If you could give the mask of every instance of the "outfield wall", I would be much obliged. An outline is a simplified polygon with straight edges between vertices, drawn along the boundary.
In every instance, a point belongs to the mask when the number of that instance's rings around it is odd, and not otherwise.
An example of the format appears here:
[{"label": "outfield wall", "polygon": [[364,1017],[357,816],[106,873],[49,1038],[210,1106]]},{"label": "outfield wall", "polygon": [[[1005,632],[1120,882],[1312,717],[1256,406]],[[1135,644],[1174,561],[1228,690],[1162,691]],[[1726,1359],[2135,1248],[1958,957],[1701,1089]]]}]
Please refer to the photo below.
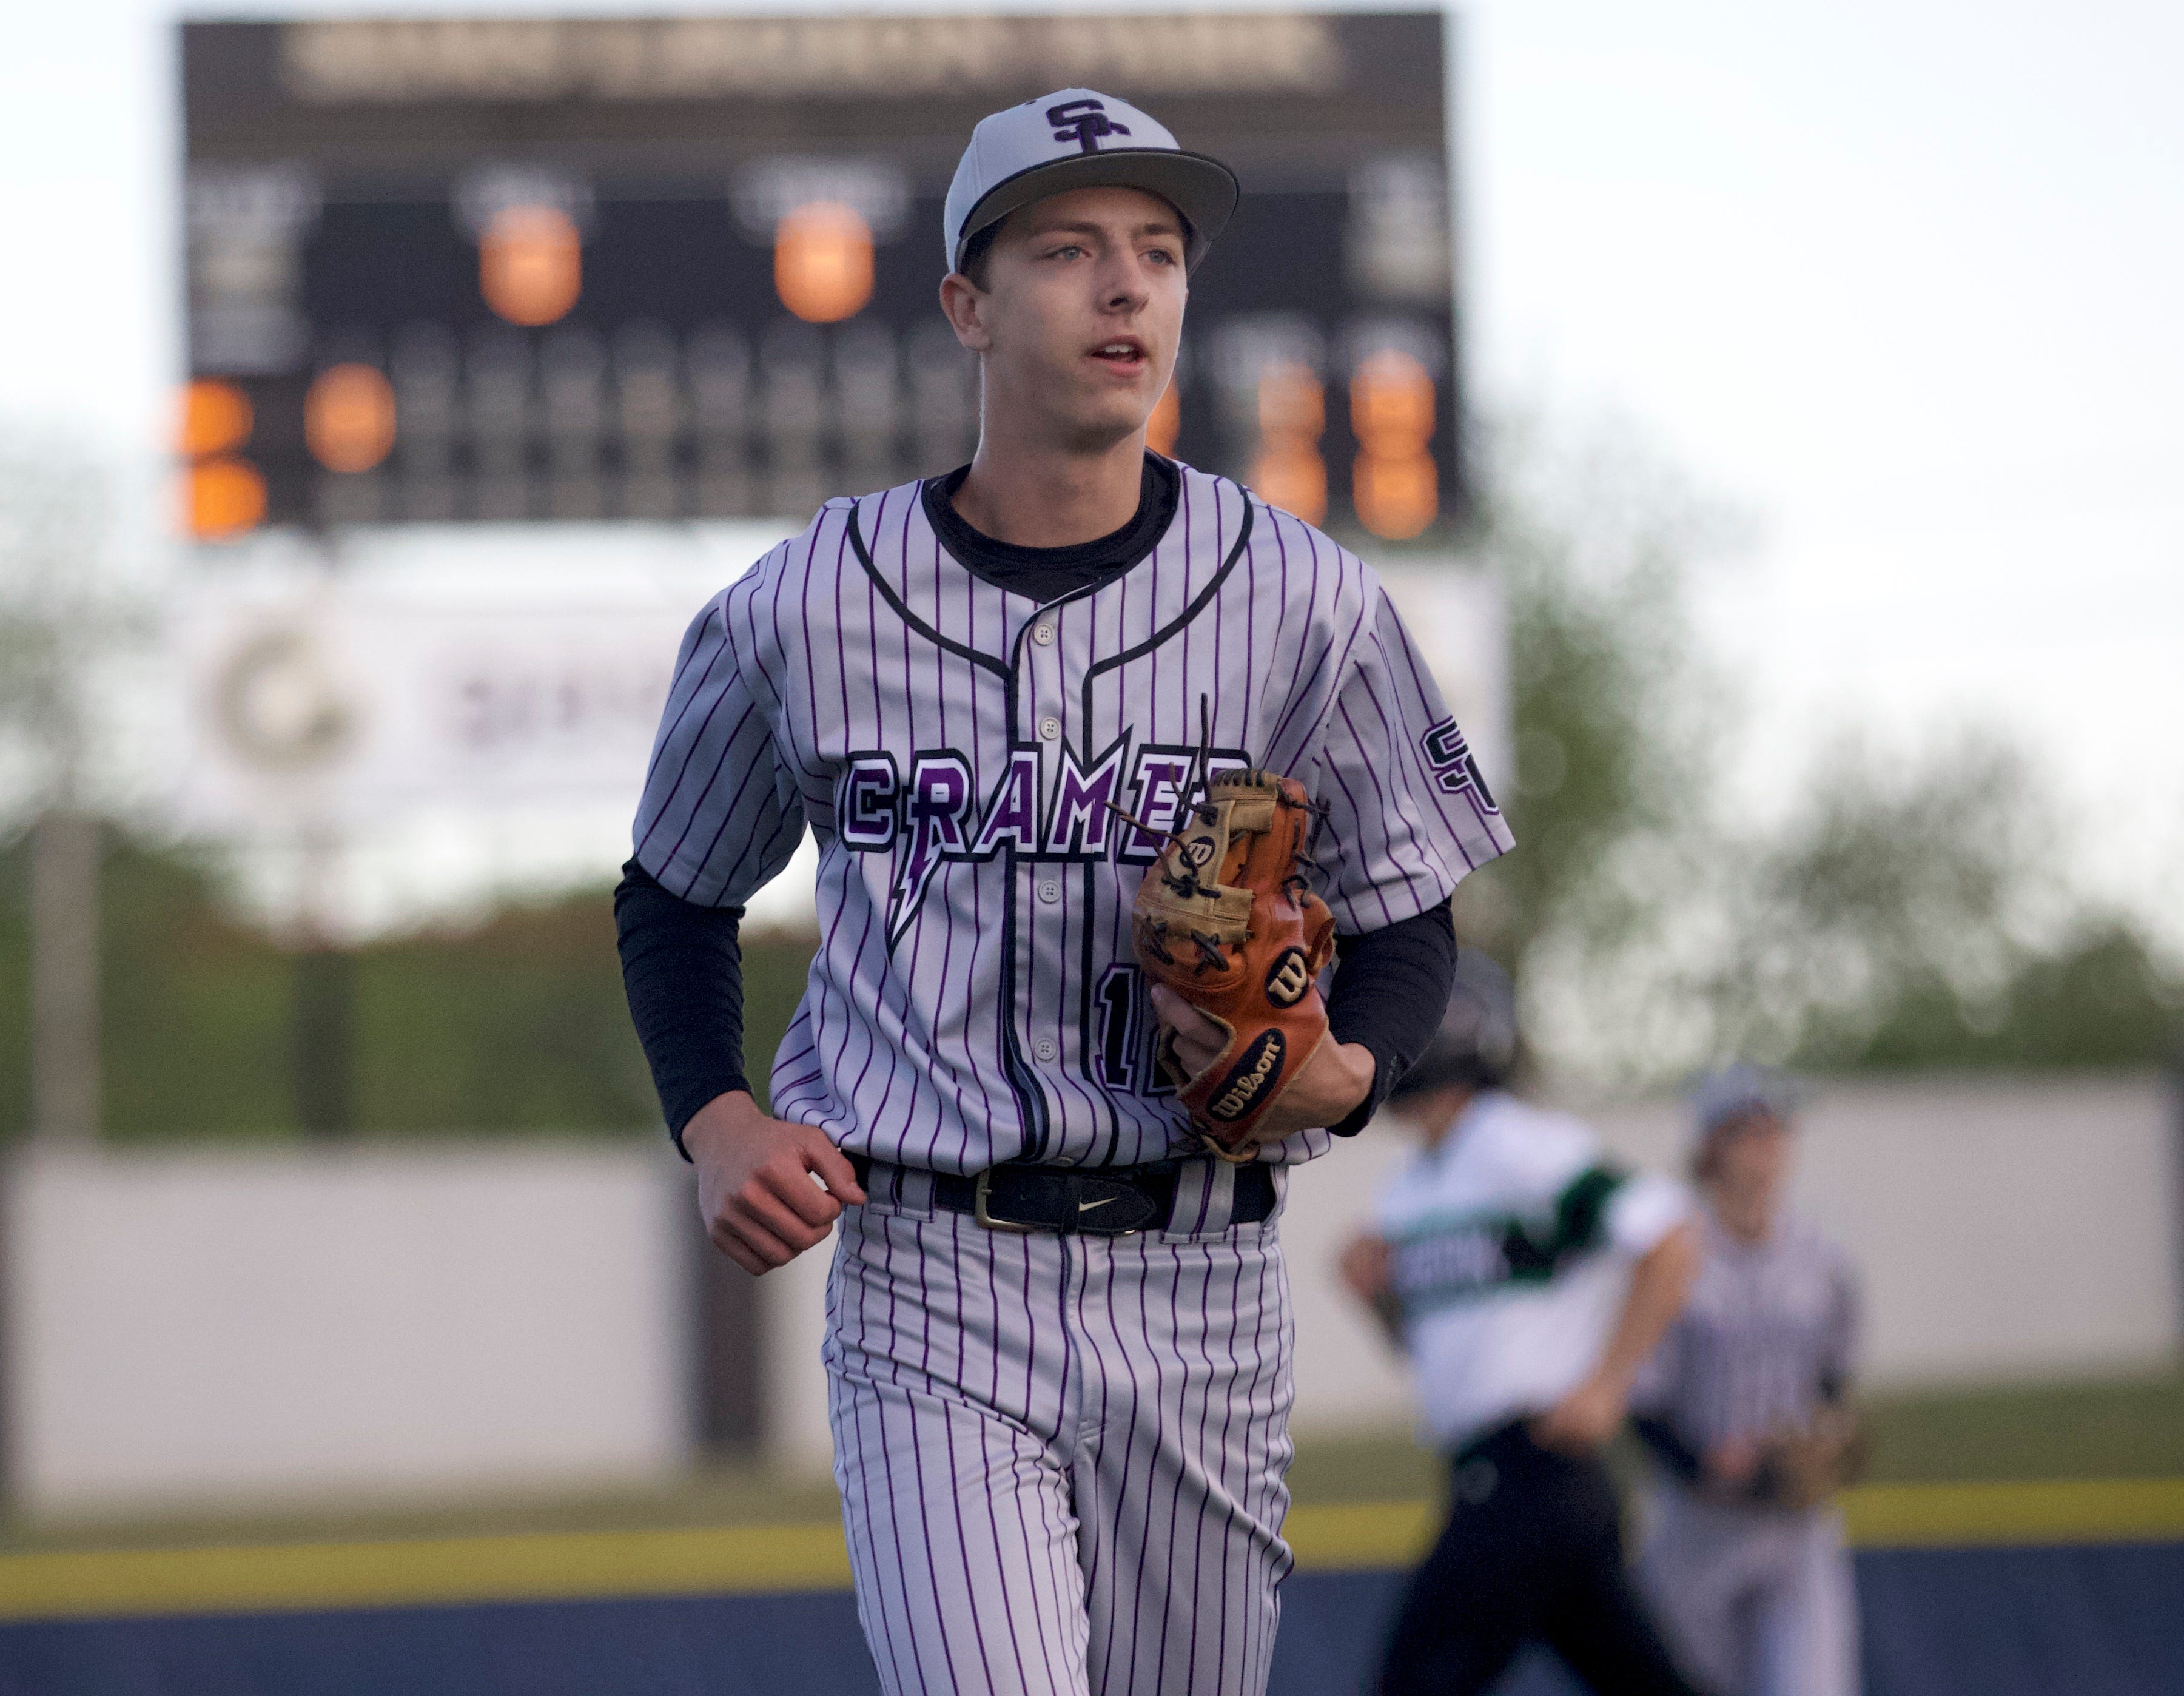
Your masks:
[{"label": "outfield wall", "polygon": [[[2148,1077],[2045,1079],[1937,1078],[1831,1085],[1817,1090],[1805,1109],[1795,1201],[1852,1251],[1866,1281],[1868,1383],[1881,1389],[2131,1372],[2171,1364],[2184,1351],[2183,1166],[2175,1097],[2167,1080]],[[1373,1194],[1410,1146],[1396,1120],[1384,1116],[1354,1141],[1292,1174],[1282,1224],[1299,1333],[1295,1427],[1306,1432],[1406,1425],[1412,1417],[1408,1381],[1393,1352],[1340,1291],[1334,1269],[1341,1244],[1370,1214]],[[815,1468],[827,1462],[823,1381],[816,1364],[816,1336],[823,1320],[824,1268],[798,1266],[767,1286],[774,1432],[782,1453]],[[1686,1160],[1686,1116],[1678,1102],[1580,1107],[1618,1157],[1635,1165],[1680,1173]]]},{"label": "outfield wall", "polygon": [[680,1163],[654,1147],[510,1143],[485,1146],[39,1157],[14,1163],[1,1213],[7,1477],[17,1506],[35,1514],[237,1504],[287,1493],[448,1490],[658,1475],[685,1465],[691,1450],[688,1345],[693,1334]]},{"label": "outfield wall", "polygon": [[[723,1380],[756,1375],[755,1423],[777,1460],[817,1470],[828,1459],[820,1343],[827,1264],[815,1254],[758,1283],[751,1322],[708,1331],[700,1281],[688,1169],[650,1140],[19,1158],[0,1200],[0,1406],[9,1493],[31,1513],[130,1512],[281,1496],[577,1486],[669,1476],[694,1459]],[[1867,1084],[1821,1091],[1807,1114],[1800,1200],[1855,1251],[1868,1278],[1871,1382],[1885,1386],[2127,1372],[2176,1358],[2180,1327],[2177,1135],[2166,1087],[2145,1080]],[[1390,1351],[1335,1288],[1334,1257],[1405,1143],[1388,1124],[1291,1176],[1283,1228],[1300,1337],[1296,1425],[1304,1432],[1400,1425],[1409,1419],[1408,1387]],[[1673,1109],[1635,1108],[1597,1114],[1611,1145],[1641,1163],[1679,1164],[1682,1130]],[[709,1362],[731,1333],[740,1355]]]}]

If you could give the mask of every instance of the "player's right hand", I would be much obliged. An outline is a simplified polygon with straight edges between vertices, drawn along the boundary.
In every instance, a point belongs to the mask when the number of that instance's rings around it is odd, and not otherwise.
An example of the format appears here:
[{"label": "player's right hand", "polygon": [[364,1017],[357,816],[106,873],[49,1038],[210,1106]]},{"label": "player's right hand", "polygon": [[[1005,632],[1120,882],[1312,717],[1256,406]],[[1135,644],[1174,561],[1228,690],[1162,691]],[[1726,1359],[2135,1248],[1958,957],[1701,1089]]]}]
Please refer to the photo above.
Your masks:
[{"label": "player's right hand", "polygon": [[845,1202],[862,1203],[867,1199],[848,1159],[816,1126],[767,1118],[748,1093],[738,1091],[717,1096],[691,1119],[683,1130],[682,1143],[697,1168],[699,1208],[710,1239],[729,1258],[755,1276],[783,1264],[826,1239]]}]

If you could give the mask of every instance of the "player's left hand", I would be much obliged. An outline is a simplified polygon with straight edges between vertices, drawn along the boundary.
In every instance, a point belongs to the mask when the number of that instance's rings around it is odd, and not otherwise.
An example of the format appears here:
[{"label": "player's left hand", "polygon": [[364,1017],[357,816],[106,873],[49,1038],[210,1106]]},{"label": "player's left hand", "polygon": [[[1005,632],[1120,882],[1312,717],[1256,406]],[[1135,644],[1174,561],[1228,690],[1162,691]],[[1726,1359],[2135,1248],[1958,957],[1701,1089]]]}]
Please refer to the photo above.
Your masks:
[{"label": "player's left hand", "polygon": [[1530,1435],[1540,1446],[1573,1455],[1588,1454],[1605,1444],[1619,1429],[1627,1413],[1628,1392],[1621,1384],[1596,1374],[1568,1394],[1550,1410],[1530,1422]]},{"label": "player's left hand", "polygon": [[[1360,1044],[1338,1042],[1331,1035],[1322,1040],[1302,1070],[1297,1074],[1257,1124],[1251,1141],[1261,1146],[1277,1142],[1297,1131],[1337,1124],[1368,1098],[1378,1065],[1370,1050]],[[1177,1055],[1195,1077],[1211,1065],[1226,1044],[1220,1027],[1174,990],[1156,982],[1150,988],[1151,1001],[1161,1025],[1174,1032]]]}]

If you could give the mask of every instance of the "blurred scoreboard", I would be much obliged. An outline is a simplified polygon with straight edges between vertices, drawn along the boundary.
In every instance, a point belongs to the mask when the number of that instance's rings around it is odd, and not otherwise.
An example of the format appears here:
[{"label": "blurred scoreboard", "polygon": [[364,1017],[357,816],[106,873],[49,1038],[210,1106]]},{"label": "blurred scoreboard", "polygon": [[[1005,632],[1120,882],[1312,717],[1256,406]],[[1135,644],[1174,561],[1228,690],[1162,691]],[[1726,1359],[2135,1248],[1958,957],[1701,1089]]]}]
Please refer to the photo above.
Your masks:
[{"label": "blurred scoreboard", "polygon": [[1238,216],[1194,279],[1182,367],[1154,423],[1155,443],[1339,531],[1398,539],[1442,533],[1464,509],[1441,15],[1404,14],[397,20],[183,24],[189,382],[181,428],[187,525],[208,540],[268,526],[769,517],[802,522],[822,499],[950,469],[977,443],[977,370],[939,313],[943,196],[969,129],[986,112],[1062,86],[1089,85],[1145,104],[1190,147],[1229,162],[1245,188]]}]

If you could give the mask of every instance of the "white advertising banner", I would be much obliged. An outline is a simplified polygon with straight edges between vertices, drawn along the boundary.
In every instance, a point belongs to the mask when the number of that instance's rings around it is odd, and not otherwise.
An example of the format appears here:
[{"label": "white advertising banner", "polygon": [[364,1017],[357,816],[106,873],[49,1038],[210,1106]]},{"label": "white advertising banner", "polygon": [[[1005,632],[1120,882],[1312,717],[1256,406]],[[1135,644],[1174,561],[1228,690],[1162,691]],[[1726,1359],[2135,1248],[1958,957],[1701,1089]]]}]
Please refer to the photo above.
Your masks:
[{"label": "white advertising banner", "polygon": [[[264,570],[199,580],[178,605],[173,628],[187,695],[188,751],[178,799],[183,820],[194,828],[236,835],[310,823],[326,828],[382,823],[409,808],[488,812],[556,806],[633,808],[686,621],[738,568],[705,572],[680,561],[670,575],[607,568],[592,574],[464,572]],[[1439,561],[1389,568],[1383,576],[1493,785],[1509,778],[1506,639],[1499,589],[1481,573]]]},{"label": "white advertising banner", "polygon": [[178,599],[170,626],[183,688],[187,749],[175,801],[187,827],[244,837],[309,824],[337,831],[386,824],[416,812],[488,817],[513,811],[633,809],[679,641],[689,617],[777,537],[753,532],[715,537],[565,535],[386,536],[348,542],[338,562],[272,541],[232,569],[198,576]]},{"label": "white advertising banner", "polygon": [[303,815],[329,823],[370,821],[411,805],[496,806],[627,801],[633,806],[686,616],[668,609],[612,604],[533,605],[420,600],[393,587],[202,590],[181,623],[191,693],[193,747],[181,803],[187,817],[208,828],[246,830]]},{"label": "white advertising banner", "polygon": [[[688,527],[676,530],[569,526],[352,533],[332,560],[291,536],[239,549],[227,569],[198,574],[177,599],[169,623],[180,751],[170,800],[176,822],[187,831],[247,843],[316,842],[334,869],[320,871],[320,920],[369,930],[515,884],[536,887],[606,874],[621,860],[681,637],[691,615],[780,538],[772,527]],[[1451,558],[1391,566],[1383,576],[1494,788],[1510,780],[1506,624],[1497,585]],[[751,907],[752,923],[798,926],[811,920],[812,864],[808,840],[797,860]]]}]

